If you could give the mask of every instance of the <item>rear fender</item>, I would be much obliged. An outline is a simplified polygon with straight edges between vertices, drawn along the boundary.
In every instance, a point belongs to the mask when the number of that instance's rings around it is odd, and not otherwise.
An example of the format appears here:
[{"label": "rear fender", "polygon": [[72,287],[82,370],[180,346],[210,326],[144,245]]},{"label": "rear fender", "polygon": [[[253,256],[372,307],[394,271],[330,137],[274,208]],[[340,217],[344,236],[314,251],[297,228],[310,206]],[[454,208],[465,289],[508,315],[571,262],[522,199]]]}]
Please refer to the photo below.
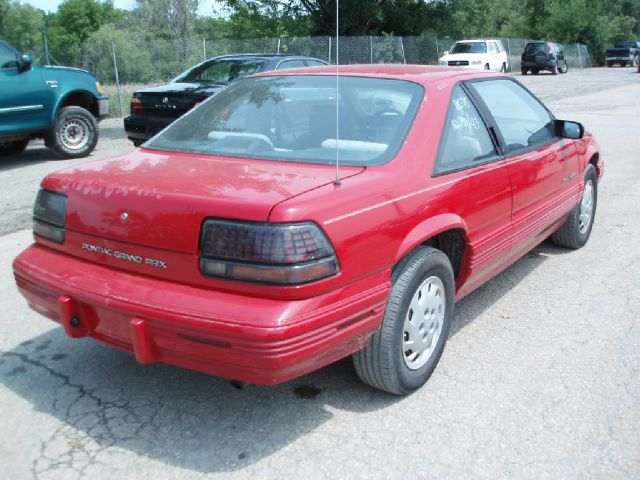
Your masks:
[{"label": "rear fender", "polygon": [[461,229],[467,238],[468,227],[460,216],[450,213],[446,213],[430,217],[414,227],[406,236],[396,253],[395,264],[406,255],[420,245],[424,243],[431,238],[445,231],[453,229]]}]

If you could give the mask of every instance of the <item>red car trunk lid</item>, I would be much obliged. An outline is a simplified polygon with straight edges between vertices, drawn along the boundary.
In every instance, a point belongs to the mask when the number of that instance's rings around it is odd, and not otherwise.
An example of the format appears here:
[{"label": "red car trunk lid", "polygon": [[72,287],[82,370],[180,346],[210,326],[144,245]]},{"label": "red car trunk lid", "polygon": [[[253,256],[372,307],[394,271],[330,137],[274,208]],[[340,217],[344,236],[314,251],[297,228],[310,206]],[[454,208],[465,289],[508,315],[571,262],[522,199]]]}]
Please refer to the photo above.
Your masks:
[{"label": "red car trunk lid", "polygon": [[[253,221],[267,221],[273,206],[287,199],[336,180],[334,166],[232,158],[180,153],[160,152],[142,149],[131,154],[107,160],[93,162],[57,172],[46,177],[42,184],[43,188],[63,192],[68,196],[66,226],[68,231],[141,246],[177,252],[197,253],[201,226],[205,218],[212,217]],[[354,167],[340,168],[341,179],[359,173],[364,168]]]}]

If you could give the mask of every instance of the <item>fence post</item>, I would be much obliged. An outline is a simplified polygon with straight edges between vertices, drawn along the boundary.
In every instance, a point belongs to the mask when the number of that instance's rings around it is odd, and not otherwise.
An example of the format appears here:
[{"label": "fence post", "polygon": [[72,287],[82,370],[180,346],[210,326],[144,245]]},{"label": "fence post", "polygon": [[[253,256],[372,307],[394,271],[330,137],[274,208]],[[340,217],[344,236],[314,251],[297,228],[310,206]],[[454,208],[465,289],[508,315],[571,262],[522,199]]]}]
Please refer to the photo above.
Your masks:
[{"label": "fence post", "polygon": [[369,36],[370,44],[370,63],[373,64],[373,45],[372,36]]},{"label": "fence post", "polygon": [[438,63],[439,63],[440,56],[439,51],[438,38],[436,33],[435,38],[435,43],[437,59]]},{"label": "fence post", "polygon": [[580,68],[582,69],[583,67],[579,44],[576,44],[578,56],[579,58]]},{"label": "fence post", "polygon": [[203,61],[206,61],[206,41],[203,37],[202,41],[203,43]]},{"label": "fence post", "polygon": [[50,65],[50,60],[46,35],[45,31],[42,32],[43,46],[45,58],[45,63],[46,65]]},{"label": "fence post", "polygon": [[119,102],[121,117],[124,117],[124,112],[122,102],[121,91],[120,93],[119,75],[117,66],[115,45],[112,41],[112,50],[114,67],[117,92]]},{"label": "fence post", "polygon": [[508,62],[508,69],[511,70],[512,70],[512,59],[510,49],[510,40],[511,39],[507,38],[507,44]]},{"label": "fence post", "polygon": [[280,54],[281,44],[281,38],[278,38],[277,47],[277,54]]},{"label": "fence post", "polygon": [[332,38],[333,37],[329,36],[328,51],[328,63],[331,64],[332,50]]},{"label": "fence post", "polygon": [[406,64],[406,60],[404,47],[403,42],[403,36],[399,37],[400,44],[402,56],[403,58],[403,63]]}]

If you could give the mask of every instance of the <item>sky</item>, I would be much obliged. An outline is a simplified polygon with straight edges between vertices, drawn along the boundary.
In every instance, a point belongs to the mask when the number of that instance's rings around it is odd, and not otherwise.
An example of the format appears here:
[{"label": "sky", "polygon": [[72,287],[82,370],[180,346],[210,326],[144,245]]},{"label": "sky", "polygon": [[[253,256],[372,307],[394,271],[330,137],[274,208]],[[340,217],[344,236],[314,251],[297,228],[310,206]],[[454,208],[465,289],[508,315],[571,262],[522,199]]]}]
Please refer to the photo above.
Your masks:
[{"label": "sky", "polygon": [[[32,5],[47,12],[56,12],[58,4],[62,3],[62,0],[22,0],[22,3],[27,3]],[[201,15],[211,15],[214,0],[200,0],[198,12]],[[133,8],[135,4],[135,0],[114,0],[114,6],[118,8],[129,9]]]}]

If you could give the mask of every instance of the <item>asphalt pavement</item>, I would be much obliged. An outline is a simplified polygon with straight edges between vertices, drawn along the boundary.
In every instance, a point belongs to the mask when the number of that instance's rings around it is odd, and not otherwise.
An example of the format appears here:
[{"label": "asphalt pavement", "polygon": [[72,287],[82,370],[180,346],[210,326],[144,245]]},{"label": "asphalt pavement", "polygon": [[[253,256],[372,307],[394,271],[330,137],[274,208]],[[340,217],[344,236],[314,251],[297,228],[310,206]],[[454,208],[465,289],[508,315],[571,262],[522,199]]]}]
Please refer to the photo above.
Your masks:
[{"label": "asphalt pavement", "polygon": [[42,144],[35,141],[23,156],[0,163],[0,410],[0,476],[10,479],[92,479],[111,478],[196,479],[367,478],[376,479],[511,478],[640,479],[640,145],[640,75],[628,68],[571,70],[567,75],[517,76],[561,118],[580,121],[598,138],[606,165],[591,239],[583,249],[569,252],[545,242],[457,305],[453,330],[441,362],[425,387],[409,397],[389,396],[360,383],[348,358],[282,386],[235,389],[228,381],[165,365],[139,366],[132,356],[88,339],[72,340],[54,323],[29,310],[15,286],[10,266],[13,258],[31,242],[30,212],[40,179],[52,170],[132,150],[117,119],[102,123],[102,138],[89,160],[53,161]]}]

